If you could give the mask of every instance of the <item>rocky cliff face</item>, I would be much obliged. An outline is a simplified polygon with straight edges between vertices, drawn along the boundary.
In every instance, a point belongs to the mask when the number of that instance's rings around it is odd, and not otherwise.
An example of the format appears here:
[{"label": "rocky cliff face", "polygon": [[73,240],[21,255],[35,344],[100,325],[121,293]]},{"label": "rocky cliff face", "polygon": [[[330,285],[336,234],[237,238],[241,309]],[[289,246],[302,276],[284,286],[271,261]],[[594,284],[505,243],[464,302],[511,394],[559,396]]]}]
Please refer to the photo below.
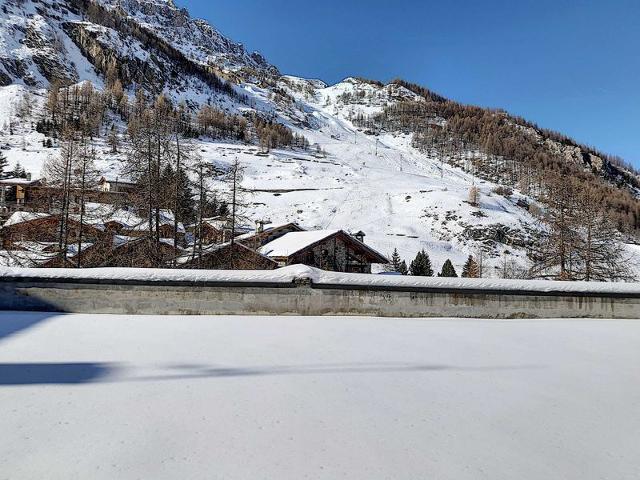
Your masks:
[{"label": "rocky cliff face", "polygon": [[111,10],[117,10],[123,15],[131,19],[163,40],[170,43],[184,54],[187,59],[206,65],[214,65],[221,69],[235,71],[245,69],[252,69],[277,73],[277,69],[266,61],[263,56],[258,53],[248,53],[242,44],[236,43],[224,36],[207,22],[200,19],[193,19],[187,10],[178,8],[172,0],[99,0],[100,4]]},{"label": "rocky cliff face", "polygon": [[191,18],[186,10],[177,8],[173,1],[153,0],[0,0],[0,84],[7,85],[15,82],[42,87],[57,79],[67,83],[89,78],[93,67],[102,75],[111,64],[117,63],[125,81],[145,84],[151,91],[162,91],[165,86],[184,91],[190,88],[205,88],[201,84],[215,84],[209,76],[223,76],[227,74],[236,79],[267,75],[279,76],[277,69],[268,63],[260,54],[247,52],[243,46],[226,38],[205,21]]}]

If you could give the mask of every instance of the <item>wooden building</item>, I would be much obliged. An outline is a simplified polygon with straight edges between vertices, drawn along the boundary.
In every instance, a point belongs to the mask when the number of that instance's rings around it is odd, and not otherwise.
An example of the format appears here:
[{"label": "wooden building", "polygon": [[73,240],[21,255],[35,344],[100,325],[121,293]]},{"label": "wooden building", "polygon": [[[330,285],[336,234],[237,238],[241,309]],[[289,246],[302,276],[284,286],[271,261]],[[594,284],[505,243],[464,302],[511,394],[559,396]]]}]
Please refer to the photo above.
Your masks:
[{"label": "wooden building", "polygon": [[276,261],[280,267],[297,264],[303,264],[322,269],[331,271],[355,273],[371,273],[373,264],[385,264],[389,263],[387,258],[361,241],[341,230],[326,230],[324,231],[308,231],[288,233],[260,247],[258,252]]},{"label": "wooden building", "polygon": [[6,218],[16,212],[25,211],[38,211],[35,207],[37,195],[35,194],[37,190],[41,185],[41,181],[21,178],[0,179],[0,218]]},{"label": "wooden building", "polygon": [[188,233],[194,241],[199,238],[202,240],[202,243],[207,245],[214,244],[221,244],[230,241],[231,233],[231,228],[228,218],[218,216],[216,217],[206,218],[202,220],[201,231],[199,232],[200,225],[196,224],[189,225],[186,229]]},{"label": "wooden building", "polygon": [[250,248],[257,250],[261,247],[289,233],[296,232],[302,232],[306,230],[295,223],[290,222],[286,223],[266,226],[258,226],[256,231],[239,236],[237,240],[241,243]]},{"label": "wooden building", "polygon": [[137,184],[133,182],[127,181],[121,179],[115,178],[102,177],[98,183],[98,190],[102,192],[118,194],[116,193],[123,193],[127,194],[132,193],[136,193],[139,188]]},{"label": "wooden building", "polygon": [[[14,250],[17,244],[25,242],[56,243],[59,238],[60,215],[30,212],[15,212],[5,223],[0,231],[3,249],[8,250]],[[102,225],[83,222],[82,229],[83,241],[94,242],[104,238],[105,232]],[[67,243],[76,243],[80,233],[80,222],[76,214],[69,217],[69,232]]]},{"label": "wooden building", "polygon": [[214,244],[203,248],[202,255],[192,251],[187,252],[181,257],[177,259],[177,268],[194,269],[221,270],[272,270],[277,268],[278,264],[273,260],[239,243]]}]

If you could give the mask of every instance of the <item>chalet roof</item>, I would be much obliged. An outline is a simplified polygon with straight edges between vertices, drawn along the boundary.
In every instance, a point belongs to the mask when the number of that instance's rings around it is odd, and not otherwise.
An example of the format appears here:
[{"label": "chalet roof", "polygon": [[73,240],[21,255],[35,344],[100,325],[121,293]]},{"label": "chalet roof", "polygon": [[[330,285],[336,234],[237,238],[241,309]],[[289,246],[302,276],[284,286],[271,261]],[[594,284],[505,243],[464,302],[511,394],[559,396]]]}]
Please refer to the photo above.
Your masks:
[{"label": "chalet roof", "polygon": [[125,178],[113,177],[104,176],[100,179],[100,183],[113,183],[127,185],[136,185],[136,183],[129,179]]},{"label": "chalet roof", "polygon": [[[5,267],[38,267],[58,258],[58,254],[54,251],[47,251],[47,248],[57,246],[59,244],[47,244],[45,243],[36,245],[36,242],[23,242],[20,246],[24,249],[18,250],[0,250],[0,266]],[[78,251],[77,244],[69,244],[67,248],[67,258],[70,260],[76,257]],[[90,243],[83,243],[80,250],[83,252],[94,245]],[[31,243],[31,245],[26,244]]]},{"label": "chalet roof", "polygon": [[250,231],[244,234],[237,237],[238,240],[247,240],[252,238],[257,235],[267,234],[272,231],[280,229],[284,227],[291,226],[299,230],[300,231],[304,231],[304,228],[300,227],[297,223],[291,222],[285,222],[287,223],[274,224],[270,224],[264,228],[263,232],[259,232],[255,230]]},{"label": "chalet roof", "polygon": [[[30,212],[22,212],[14,212],[4,224],[2,228],[6,228],[17,225],[24,224],[35,221],[50,218],[54,219],[59,215],[54,215],[46,213]],[[95,218],[90,215],[85,215],[83,219],[83,224],[91,227],[97,230],[104,230],[104,225],[102,219]],[[80,215],[77,214],[73,214],[68,217],[73,222],[80,223]]]},{"label": "chalet roof", "polygon": [[126,228],[132,229],[137,226],[145,222],[145,220],[133,212],[122,208],[117,208],[110,204],[90,202],[85,205],[86,217],[95,220],[95,223],[100,223],[104,224],[113,223],[117,223]]},{"label": "chalet roof", "polygon": [[[56,254],[59,247],[59,242],[45,242],[23,241],[21,242],[15,242],[14,247],[20,250],[36,253],[45,254],[52,253]],[[75,257],[78,253],[78,245],[76,242],[72,242],[67,245],[67,257]],[[94,245],[92,242],[83,242],[80,247],[80,252],[83,252]]]},{"label": "chalet roof", "polygon": [[[144,241],[146,239],[143,237],[133,237],[122,235],[115,235],[113,238],[113,247],[116,249],[132,243]],[[174,245],[174,240],[167,238],[161,238],[160,243],[173,247]],[[182,249],[179,245],[177,249]]]},{"label": "chalet roof", "polygon": [[4,224],[4,228],[20,224],[29,222],[35,220],[43,219],[51,216],[50,214],[44,213],[28,212],[20,211],[12,214],[7,220]]},{"label": "chalet roof", "polygon": [[224,217],[213,217],[209,218],[206,218],[202,220],[203,223],[208,225],[219,230],[223,230],[230,225],[229,219]]},{"label": "chalet roof", "polygon": [[328,238],[340,232],[340,230],[317,230],[315,231],[294,232],[288,233],[277,239],[261,247],[258,251],[262,254],[272,257],[288,257],[312,245]]},{"label": "chalet roof", "polygon": [[271,258],[286,257],[290,257],[303,250],[336,235],[342,234],[354,244],[364,250],[373,257],[380,263],[387,263],[388,261],[385,256],[350,235],[343,230],[313,230],[304,232],[291,232],[265,245],[258,250],[261,254]]},{"label": "chalet roof", "polygon": [[[219,244],[213,244],[202,247],[202,256],[203,258],[207,256],[224,250],[232,246],[231,241]],[[184,265],[194,260],[193,250],[190,250],[176,259],[176,263],[179,265]],[[255,251],[238,242],[234,242],[234,247],[246,250],[248,254],[264,256],[267,260],[271,261],[270,258]],[[195,258],[198,258],[199,252],[196,252]]]},{"label": "chalet roof", "polygon": [[313,231],[291,232],[261,247],[258,251],[262,254],[272,258],[283,257],[290,257],[303,250],[309,247],[341,233],[352,242],[367,252],[381,263],[386,263],[387,259],[381,254],[372,248],[356,239],[342,230],[317,230]]},{"label": "chalet roof", "polygon": [[[174,224],[175,217],[172,211],[168,210],[160,210],[160,226],[168,225],[169,226],[173,226]],[[149,223],[146,219],[139,223],[133,226],[130,230],[135,231],[144,231],[149,230]],[[185,228],[183,224],[179,222],[178,225],[178,233],[184,233],[186,232]],[[155,226],[155,213],[154,218],[151,225]]]},{"label": "chalet roof", "polygon": [[0,179],[0,185],[8,186],[25,185],[31,185],[40,183],[40,179],[33,179],[31,180],[23,178],[17,178],[12,178]]}]

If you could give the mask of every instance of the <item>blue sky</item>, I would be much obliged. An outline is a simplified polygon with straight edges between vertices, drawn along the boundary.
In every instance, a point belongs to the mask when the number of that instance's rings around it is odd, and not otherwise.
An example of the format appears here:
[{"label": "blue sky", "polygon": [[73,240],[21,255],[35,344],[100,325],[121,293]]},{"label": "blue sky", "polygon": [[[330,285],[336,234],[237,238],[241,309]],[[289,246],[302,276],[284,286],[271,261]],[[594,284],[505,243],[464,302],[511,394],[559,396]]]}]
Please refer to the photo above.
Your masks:
[{"label": "blue sky", "polygon": [[640,0],[395,0],[325,0],[321,2],[292,0],[176,0],[179,5],[187,7],[194,16],[205,18],[226,35],[263,54],[284,73],[322,79],[331,83],[353,74],[385,81],[398,77],[421,84],[454,100],[484,106],[504,108],[548,128],[558,130],[605,151],[622,157],[640,167]]}]

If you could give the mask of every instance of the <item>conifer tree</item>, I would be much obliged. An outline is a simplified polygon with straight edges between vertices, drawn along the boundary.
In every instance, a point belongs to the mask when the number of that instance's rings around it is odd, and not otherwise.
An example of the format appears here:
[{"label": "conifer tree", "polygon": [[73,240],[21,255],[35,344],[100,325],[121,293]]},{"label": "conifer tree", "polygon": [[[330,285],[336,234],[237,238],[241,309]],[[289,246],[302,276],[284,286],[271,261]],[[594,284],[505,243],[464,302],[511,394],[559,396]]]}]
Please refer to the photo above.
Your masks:
[{"label": "conifer tree", "polygon": [[447,259],[442,268],[442,270],[440,274],[438,274],[439,277],[450,278],[457,278],[458,276],[456,271],[450,259]]},{"label": "conifer tree", "polygon": [[27,173],[26,171],[19,161],[17,161],[15,166],[12,172],[11,171],[11,176],[15,178],[27,178]]},{"label": "conifer tree", "polygon": [[401,263],[402,261],[399,254],[397,250],[397,248],[395,248],[391,257],[391,262],[390,266],[393,272],[399,272],[400,270]]},{"label": "conifer tree", "polygon": [[409,274],[409,271],[406,262],[403,260],[402,260],[399,267],[398,272],[405,276]]},{"label": "conifer tree", "polygon": [[0,179],[3,179],[8,178],[9,173],[7,170],[8,164],[8,160],[1,150],[0,153]]},{"label": "conifer tree", "polygon": [[411,263],[410,267],[410,271],[411,275],[416,276],[433,276],[434,274],[429,256],[424,249],[418,253],[415,259]]},{"label": "conifer tree", "polygon": [[470,255],[468,259],[463,268],[462,274],[462,278],[479,278],[480,276],[479,266],[475,259]]}]

